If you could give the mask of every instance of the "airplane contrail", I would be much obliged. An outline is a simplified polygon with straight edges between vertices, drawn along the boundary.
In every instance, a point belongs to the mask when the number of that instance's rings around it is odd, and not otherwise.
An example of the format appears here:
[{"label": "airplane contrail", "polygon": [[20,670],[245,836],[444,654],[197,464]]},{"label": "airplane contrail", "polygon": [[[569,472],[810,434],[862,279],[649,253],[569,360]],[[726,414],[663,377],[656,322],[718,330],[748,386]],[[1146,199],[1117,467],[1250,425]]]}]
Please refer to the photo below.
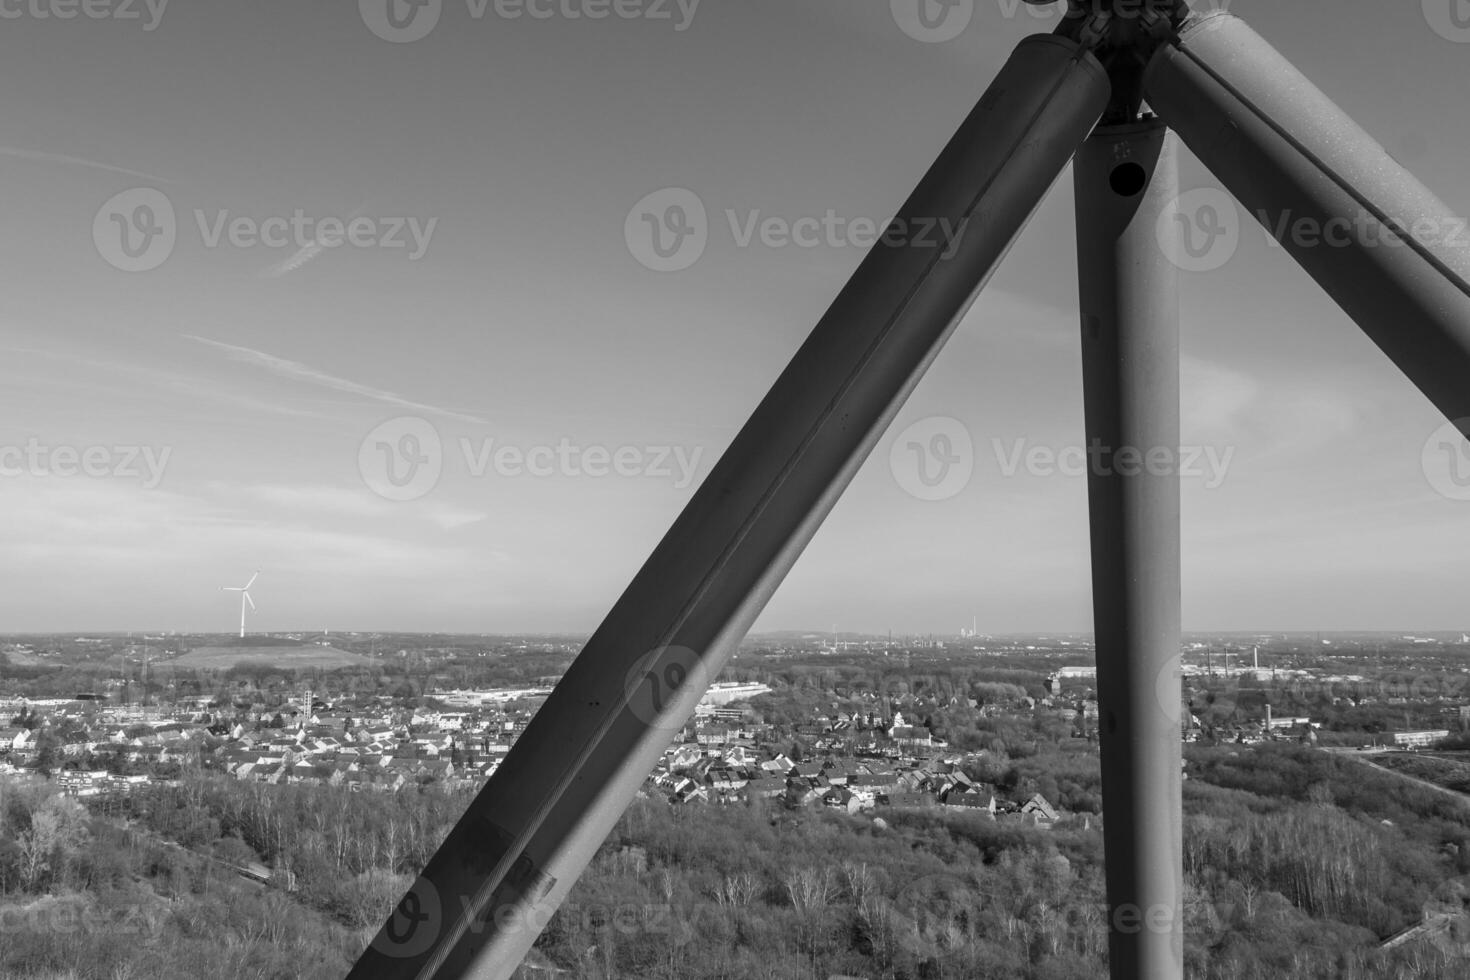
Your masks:
[{"label": "airplane contrail", "polygon": [[[269,267],[262,274],[268,278],[280,278],[301,268],[319,256],[327,248],[319,240],[313,240],[302,247],[294,254],[280,262]],[[344,224],[349,223],[362,214],[366,206],[365,204],[354,209],[345,219]]]},{"label": "airplane contrail", "polygon": [[0,155],[34,162],[56,163],[81,167],[138,178],[157,183],[171,183],[168,179],[144,172],[71,155],[0,146]]},{"label": "airplane contrail", "polygon": [[359,395],[400,408],[430,413],[475,424],[490,424],[485,419],[404,398],[394,393],[364,385],[331,375],[309,366],[260,351],[184,333],[185,338],[223,351],[233,359],[262,368],[277,375],[346,393]]}]

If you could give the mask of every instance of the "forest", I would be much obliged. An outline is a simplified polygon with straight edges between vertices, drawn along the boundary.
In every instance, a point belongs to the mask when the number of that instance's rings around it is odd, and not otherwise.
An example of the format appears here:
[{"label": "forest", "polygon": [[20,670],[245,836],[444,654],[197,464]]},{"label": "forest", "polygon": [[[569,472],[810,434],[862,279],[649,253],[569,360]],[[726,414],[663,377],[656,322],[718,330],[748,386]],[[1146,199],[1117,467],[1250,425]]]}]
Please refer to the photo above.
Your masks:
[{"label": "forest", "polygon": [[[986,815],[886,809],[880,819],[770,805],[673,807],[648,799],[635,802],[538,942],[534,963],[582,978],[826,978],[833,975],[901,980],[994,976],[1056,980],[1100,976],[1107,961],[1100,816],[1078,812],[1048,831],[997,823]],[[355,794],[315,783],[265,787],[190,769],[172,785],[82,805],[40,781],[0,783],[0,976],[43,980],[82,978],[341,977],[467,802],[467,796],[425,787],[396,794]],[[1379,941],[1420,920],[1427,909],[1463,911],[1470,868],[1470,806],[1320,751],[1292,745],[1193,747],[1188,752],[1185,849],[1188,976],[1240,980],[1274,974],[1301,977],[1463,978],[1470,967],[1461,947],[1443,941],[1379,950]],[[1012,780],[1060,779],[1042,739],[1038,751],[993,775]],[[1084,800],[1096,781],[1081,753],[1071,756],[1067,780]],[[272,870],[264,882],[239,873],[255,864]]]}]

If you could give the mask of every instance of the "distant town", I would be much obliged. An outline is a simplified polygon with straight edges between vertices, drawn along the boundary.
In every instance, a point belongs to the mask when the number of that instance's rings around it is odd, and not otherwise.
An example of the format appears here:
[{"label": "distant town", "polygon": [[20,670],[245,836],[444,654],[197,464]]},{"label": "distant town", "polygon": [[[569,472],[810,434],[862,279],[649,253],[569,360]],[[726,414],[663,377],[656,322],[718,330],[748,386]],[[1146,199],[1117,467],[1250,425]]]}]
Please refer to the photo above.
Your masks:
[{"label": "distant town", "polygon": [[[170,780],[188,767],[266,784],[317,782],[371,793],[413,788],[475,789],[497,769],[581,644],[577,638],[285,634],[238,639],[191,635],[8,637],[0,648],[0,775],[53,780],[68,795],[99,798]],[[784,634],[748,639],[723,679],[709,690],[645,784],[644,793],[681,805],[764,801],[791,807],[831,807],[854,813],[893,807],[955,807],[1048,826],[1067,811],[1034,786],[1002,786],[968,777],[998,752],[981,737],[985,721],[1059,727],[1083,745],[1096,745],[1098,709],[1090,639],[1080,636],[990,637],[963,629],[958,636],[893,638],[842,634]],[[1470,729],[1470,637],[1463,634],[1264,634],[1191,639],[1182,652],[1181,738],[1187,742],[1255,744],[1286,739],[1340,750],[1427,749]],[[983,690],[963,693],[937,675],[957,666],[995,677]]]}]

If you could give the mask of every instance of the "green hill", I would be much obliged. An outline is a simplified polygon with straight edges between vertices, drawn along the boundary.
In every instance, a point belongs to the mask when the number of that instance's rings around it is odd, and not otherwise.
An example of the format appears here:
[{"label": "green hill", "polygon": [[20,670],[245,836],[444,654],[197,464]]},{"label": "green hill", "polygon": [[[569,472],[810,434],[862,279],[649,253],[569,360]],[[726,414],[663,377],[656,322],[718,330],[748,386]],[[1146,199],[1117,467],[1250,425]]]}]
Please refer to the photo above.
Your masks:
[{"label": "green hill", "polygon": [[308,644],[285,645],[274,643],[270,645],[239,645],[199,647],[160,666],[221,670],[245,663],[264,664],[285,669],[318,668],[326,669],[370,665],[375,662],[372,658],[327,646]]}]

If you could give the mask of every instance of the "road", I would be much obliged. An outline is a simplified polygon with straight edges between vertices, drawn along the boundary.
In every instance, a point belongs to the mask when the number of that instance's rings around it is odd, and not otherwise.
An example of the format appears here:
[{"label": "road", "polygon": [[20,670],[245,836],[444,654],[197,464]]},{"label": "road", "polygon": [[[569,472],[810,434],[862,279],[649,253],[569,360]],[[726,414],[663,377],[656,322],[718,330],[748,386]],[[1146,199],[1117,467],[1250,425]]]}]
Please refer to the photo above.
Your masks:
[{"label": "road", "polygon": [[1470,806],[1470,796],[1423,779],[1405,774],[1371,761],[1370,754],[1351,750],[1329,749],[1333,754],[1359,763],[1380,772],[1385,773],[1434,792],[1452,797],[1466,806]]}]

